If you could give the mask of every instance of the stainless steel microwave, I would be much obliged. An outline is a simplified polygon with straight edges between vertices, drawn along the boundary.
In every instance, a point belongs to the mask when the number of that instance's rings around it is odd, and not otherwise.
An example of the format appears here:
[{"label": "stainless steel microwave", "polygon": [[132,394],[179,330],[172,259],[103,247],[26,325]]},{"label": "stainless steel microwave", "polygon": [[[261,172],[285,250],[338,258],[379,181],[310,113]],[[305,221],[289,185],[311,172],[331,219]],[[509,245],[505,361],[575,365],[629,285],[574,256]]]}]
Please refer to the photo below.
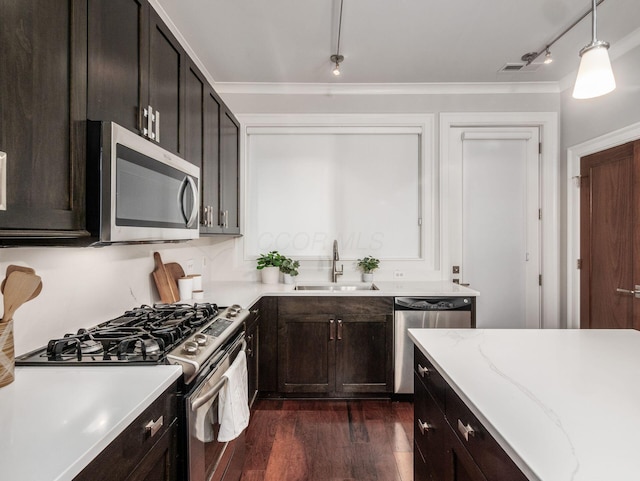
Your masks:
[{"label": "stainless steel microwave", "polygon": [[87,126],[87,228],[96,240],[95,244],[165,242],[194,239],[199,237],[199,184],[200,168],[136,134],[112,122],[88,121]]}]

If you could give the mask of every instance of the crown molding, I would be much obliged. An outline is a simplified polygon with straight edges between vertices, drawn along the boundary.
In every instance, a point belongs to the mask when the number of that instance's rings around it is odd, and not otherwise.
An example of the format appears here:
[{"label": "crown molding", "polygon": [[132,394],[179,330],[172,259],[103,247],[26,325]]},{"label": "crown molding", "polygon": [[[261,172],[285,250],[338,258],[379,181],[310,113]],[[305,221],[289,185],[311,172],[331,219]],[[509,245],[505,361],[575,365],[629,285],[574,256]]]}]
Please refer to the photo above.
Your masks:
[{"label": "crown molding", "polygon": [[279,95],[283,94],[316,95],[430,95],[455,94],[521,94],[560,93],[558,82],[486,82],[464,83],[323,83],[247,82],[217,82],[215,85],[216,91],[222,94],[254,94]]}]

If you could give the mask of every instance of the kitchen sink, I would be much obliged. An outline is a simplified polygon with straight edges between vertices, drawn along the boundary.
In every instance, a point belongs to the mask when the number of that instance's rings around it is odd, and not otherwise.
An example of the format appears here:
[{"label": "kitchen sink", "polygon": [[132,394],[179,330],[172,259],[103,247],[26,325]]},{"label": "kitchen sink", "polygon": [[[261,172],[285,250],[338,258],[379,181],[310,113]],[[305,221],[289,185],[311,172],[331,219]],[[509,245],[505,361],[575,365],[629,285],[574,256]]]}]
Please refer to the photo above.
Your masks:
[{"label": "kitchen sink", "polygon": [[295,290],[314,291],[328,291],[332,292],[347,291],[378,290],[376,284],[367,283],[352,283],[348,284],[299,284],[295,286]]}]

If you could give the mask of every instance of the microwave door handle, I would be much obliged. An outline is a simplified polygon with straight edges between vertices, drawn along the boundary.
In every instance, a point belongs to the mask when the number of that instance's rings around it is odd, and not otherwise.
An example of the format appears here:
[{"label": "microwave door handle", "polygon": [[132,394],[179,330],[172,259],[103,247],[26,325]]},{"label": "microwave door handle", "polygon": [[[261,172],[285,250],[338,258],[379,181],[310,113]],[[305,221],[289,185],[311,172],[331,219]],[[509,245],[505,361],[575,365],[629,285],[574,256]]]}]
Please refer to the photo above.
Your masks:
[{"label": "microwave door handle", "polygon": [[[180,210],[187,227],[191,227],[197,218],[198,212],[198,191],[196,182],[189,176],[185,176],[185,178],[183,181],[178,195],[179,199]],[[189,217],[187,218],[184,207],[184,194],[188,184],[191,188],[193,196],[193,207]]]}]

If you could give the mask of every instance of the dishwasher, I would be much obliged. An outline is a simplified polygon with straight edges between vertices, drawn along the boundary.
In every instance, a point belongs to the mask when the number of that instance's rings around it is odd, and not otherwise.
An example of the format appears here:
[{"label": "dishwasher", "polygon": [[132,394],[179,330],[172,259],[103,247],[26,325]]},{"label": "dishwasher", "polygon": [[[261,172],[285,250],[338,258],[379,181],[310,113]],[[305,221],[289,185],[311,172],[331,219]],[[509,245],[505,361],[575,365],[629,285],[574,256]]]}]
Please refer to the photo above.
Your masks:
[{"label": "dishwasher", "polygon": [[408,328],[473,328],[473,312],[474,298],[468,297],[395,297],[394,302],[394,337],[395,341],[394,394],[412,394],[414,390],[413,380],[414,346],[413,342],[408,335]]}]

